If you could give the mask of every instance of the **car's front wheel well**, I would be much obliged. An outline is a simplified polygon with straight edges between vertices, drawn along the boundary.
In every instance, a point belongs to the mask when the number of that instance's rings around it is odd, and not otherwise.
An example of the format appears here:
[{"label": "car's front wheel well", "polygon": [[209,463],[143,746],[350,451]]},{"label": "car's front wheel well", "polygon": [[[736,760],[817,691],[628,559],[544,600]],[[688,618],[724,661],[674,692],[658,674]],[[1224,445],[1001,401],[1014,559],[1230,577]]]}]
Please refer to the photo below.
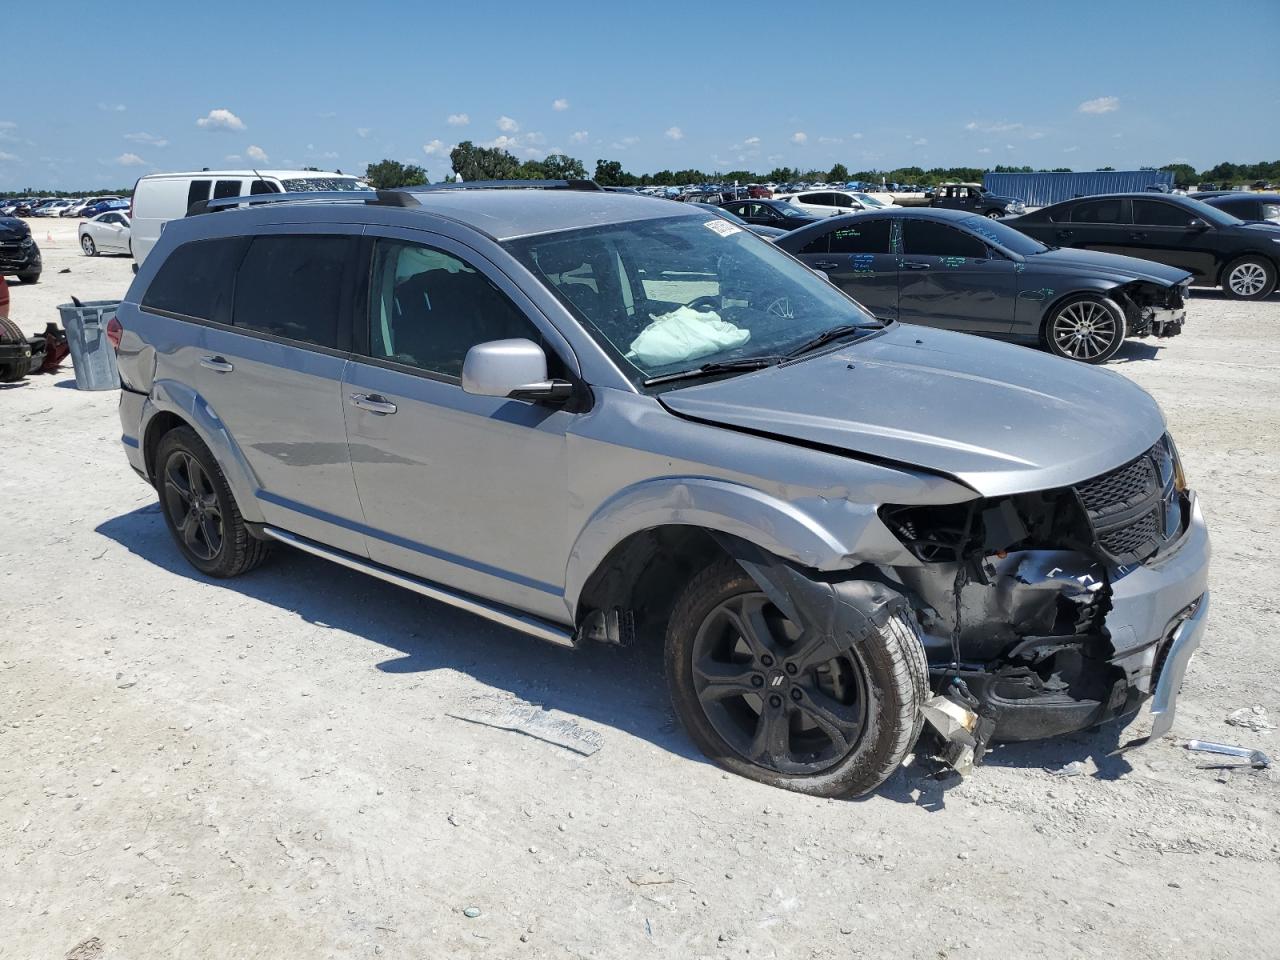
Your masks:
[{"label": "car's front wheel well", "polygon": [[651,641],[661,642],[677,598],[693,577],[726,554],[709,532],[700,527],[684,525],[664,525],[633,533],[614,546],[585,583],[577,604],[577,621],[580,637],[611,642]]}]

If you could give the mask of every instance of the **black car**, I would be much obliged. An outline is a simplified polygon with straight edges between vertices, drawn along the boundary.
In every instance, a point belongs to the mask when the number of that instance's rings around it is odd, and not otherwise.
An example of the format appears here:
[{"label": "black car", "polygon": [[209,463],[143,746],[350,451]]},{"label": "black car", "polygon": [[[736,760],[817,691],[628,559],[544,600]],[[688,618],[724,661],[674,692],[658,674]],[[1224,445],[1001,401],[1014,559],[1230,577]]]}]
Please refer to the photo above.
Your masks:
[{"label": "black car", "polygon": [[837,216],[787,234],[774,242],[812,268],[825,272],[829,279],[878,317],[1043,346],[1058,356],[1090,363],[1102,363],[1117,354],[1126,337],[1169,336],[1179,333],[1185,316],[1185,295],[1191,278],[1187,272],[1127,257],[1049,247],[989,217],[964,211],[890,208],[882,212]]},{"label": "black car", "polygon": [[1206,198],[1197,198],[1244,221],[1280,223],[1280,194],[1272,193],[1231,192]]},{"label": "black car", "polygon": [[1151,260],[1191,272],[1194,286],[1220,287],[1233,299],[1261,300],[1273,293],[1280,270],[1280,224],[1247,223],[1219,208],[1188,197],[1138,193],[1105,195],[1069,200],[1002,222],[1047,244],[1113,253]]},{"label": "black car", "polygon": [[42,271],[42,261],[40,251],[31,233],[30,227],[23,221],[13,217],[0,217],[0,275],[16,275],[18,279],[24,283],[34,283],[38,281]]},{"label": "black car", "polygon": [[826,219],[809,214],[793,205],[781,200],[763,199],[737,199],[719,203],[718,205],[750,225],[774,227],[786,231],[793,230]]},{"label": "black car", "polygon": [[785,235],[787,231],[779,228],[749,223],[721,206],[711,203],[693,201],[694,205],[703,207],[765,239],[774,240],[781,236]]}]

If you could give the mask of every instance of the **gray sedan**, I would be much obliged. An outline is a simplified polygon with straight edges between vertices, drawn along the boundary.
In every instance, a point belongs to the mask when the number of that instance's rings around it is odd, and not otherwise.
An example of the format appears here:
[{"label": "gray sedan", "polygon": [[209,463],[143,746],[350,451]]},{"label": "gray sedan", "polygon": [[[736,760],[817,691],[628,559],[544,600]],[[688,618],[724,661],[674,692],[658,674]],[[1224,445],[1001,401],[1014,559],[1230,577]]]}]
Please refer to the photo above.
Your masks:
[{"label": "gray sedan", "polygon": [[893,209],[829,219],[787,234],[775,243],[827,277],[878,317],[1043,346],[1061,357],[1100,364],[1118,353],[1126,337],[1171,336],[1182,331],[1190,273],[1145,260],[1084,250],[1052,248],[989,218],[962,211]]}]

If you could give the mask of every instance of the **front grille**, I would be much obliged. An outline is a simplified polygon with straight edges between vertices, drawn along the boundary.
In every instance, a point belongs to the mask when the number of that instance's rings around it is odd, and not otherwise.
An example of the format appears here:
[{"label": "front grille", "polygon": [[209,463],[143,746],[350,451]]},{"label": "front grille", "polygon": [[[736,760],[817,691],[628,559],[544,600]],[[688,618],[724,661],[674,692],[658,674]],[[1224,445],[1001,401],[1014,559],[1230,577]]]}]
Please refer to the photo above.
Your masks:
[{"label": "front grille", "polygon": [[1180,536],[1184,526],[1183,517],[1184,496],[1175,489],[1170,448],[1163,439],[1143,455],[1115,470],[1077,485],[1075,491],[1088,516],[1098,547],[1117,563],[1124,564],[1147,561],[1167,544]]}]

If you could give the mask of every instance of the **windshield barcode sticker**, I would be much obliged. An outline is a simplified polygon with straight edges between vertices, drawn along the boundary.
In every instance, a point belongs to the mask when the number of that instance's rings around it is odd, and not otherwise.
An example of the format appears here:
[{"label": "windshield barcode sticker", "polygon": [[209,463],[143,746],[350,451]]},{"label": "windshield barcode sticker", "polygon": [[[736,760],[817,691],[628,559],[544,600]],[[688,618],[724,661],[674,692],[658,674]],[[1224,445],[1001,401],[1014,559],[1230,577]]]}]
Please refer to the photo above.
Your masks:
[{"label": "windshield barcode sticker", "polygon": [[704,226],[722,236],[728,236],[741,230],[740,227],[724,219],[716,218],[705,222]]}]

